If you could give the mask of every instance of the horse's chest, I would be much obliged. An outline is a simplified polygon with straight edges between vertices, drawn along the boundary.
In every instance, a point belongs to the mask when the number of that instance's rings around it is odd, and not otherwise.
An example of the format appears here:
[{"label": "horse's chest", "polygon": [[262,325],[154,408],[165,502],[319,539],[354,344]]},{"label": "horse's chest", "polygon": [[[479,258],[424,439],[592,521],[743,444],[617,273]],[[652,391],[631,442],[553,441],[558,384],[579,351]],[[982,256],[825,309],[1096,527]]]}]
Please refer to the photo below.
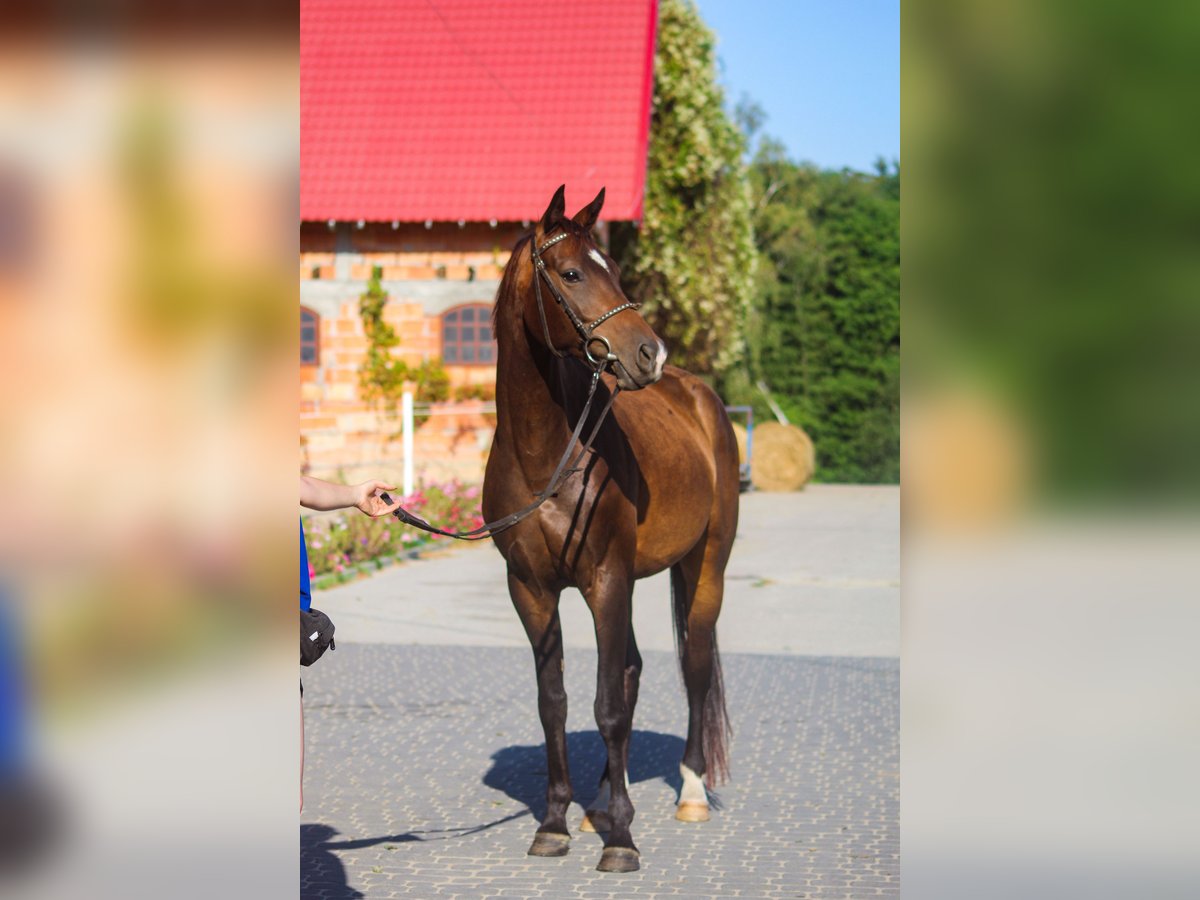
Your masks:
[{"label": "horse's chest", "polygon": [[556,582],[574,585],[588,582],[602,563],[633,568],[636,543],[637,515],[635,503],[623,495],[612,480],[603,478],[598,481],[574,476],[551,498],[511,531],[497,537],[496,543],[512,571],[545,583]]},{"label": "horse's chest", "polygon": [[599,559],[614,556],[631,555],[636,544],[637,515],[634,501],[624,495],[613,481],[601,478],[598,482],[589,479],[585,482],[574,479],[546,504],[538,523],[547,546],[559,569],[570,572],[582,566],[594,564]]}]

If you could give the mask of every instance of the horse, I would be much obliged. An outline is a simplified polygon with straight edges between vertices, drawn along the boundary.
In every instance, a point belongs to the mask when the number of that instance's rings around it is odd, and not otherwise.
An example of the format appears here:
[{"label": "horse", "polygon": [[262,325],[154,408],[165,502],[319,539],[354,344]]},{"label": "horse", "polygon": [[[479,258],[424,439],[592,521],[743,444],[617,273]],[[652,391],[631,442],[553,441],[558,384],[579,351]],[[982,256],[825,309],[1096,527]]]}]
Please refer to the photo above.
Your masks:
[{"label": "horse", "polygon": [[[563,186],[558,189],[532,233],[519,239],[504,270],[493,311],[493,331],[497,344],[496,431],[485,474],[482,503],[488,521],[544,498],[534,513],[492,538],[505,560],[510,597],[532,647],[548,767],[547,808],[527,854],[548,857],[567,855],[571,838],[566,816],[572,798],[565,732],[567,709],[559,599],[564,587],[578,587],[593,617],[599,657],[594,715],[606,748],[606,765],[595,801],[587,808],[580,830],[607,832],[597,870],[604,872],[636,872],[641,858],[630,833],[633,816],[626,771],[642,661],[631,624],[633,582],[669,568],[677,650],[689,706],[687,741],[680,767],[682,786],[674,815],[683,822],[709,820],[708,790],[727,777],[729,729],[715,629],[723,598],[724,573],[736,532],[739,491],[738,451],[730,422],[720,398],[700,379],[665,362],[666,347],[621,290],[618,266],[590,236],[604,201],[604,189],[572,218],[565,217]],[[581,416],[587,416],[595,437],[565,481],[556,478]],[[611,416],[589,414],[589,385],[598,369],[605,369],[594,392],[611,406]],[[557,488],[550,497],[540,497],[553,477]],[[543,285],[556,303],[543,301]]]}]

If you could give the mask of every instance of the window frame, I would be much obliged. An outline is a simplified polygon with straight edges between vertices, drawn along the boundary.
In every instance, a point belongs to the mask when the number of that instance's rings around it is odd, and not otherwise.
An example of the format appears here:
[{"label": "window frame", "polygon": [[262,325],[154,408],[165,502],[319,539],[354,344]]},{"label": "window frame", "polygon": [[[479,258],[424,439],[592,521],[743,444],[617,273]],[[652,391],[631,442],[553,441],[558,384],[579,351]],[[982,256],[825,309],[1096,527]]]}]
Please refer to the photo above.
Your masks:
[{"label": "window frame", "polygon": [[[300,357],[300,365],[304,367],[316,367],[320,366],[321,350],[320,330],[321,318],[319,313],[308,307],[301,305]],[[312,317],[313,335],[312,345],[314,353],[314,358],[311,362],[304,359],[304,352],[306,344],[303,335],[306,314]]]},{"label": "window frame", "polygon": [[[491,367],[496,366],[497,348],[496,341],[491,322],[493,305],[485,301],[473,301],[454,306],[445,310],[438,316],[441,357],[444,366]],[[476,338],[465,344],[460,336],[451,341],[447,341],[446,330],[449,325],[461,330],[464,324],[461,318],[461,312],[470,309],[478,310],[475,322],[466,324],[477,328],[481,325],[487,326],[491,338],[486,342]],[[477,359],[469,361],[461,360],[461,352],[464,346],[473,346],[477,357],[483,346],[490,346],[492,359],[488,360]],[[456,359],[452,360],[448,359],[446,353],[448,344],[456,349]],[[457,317],[451,322],[446,321],[452,316]]]}]

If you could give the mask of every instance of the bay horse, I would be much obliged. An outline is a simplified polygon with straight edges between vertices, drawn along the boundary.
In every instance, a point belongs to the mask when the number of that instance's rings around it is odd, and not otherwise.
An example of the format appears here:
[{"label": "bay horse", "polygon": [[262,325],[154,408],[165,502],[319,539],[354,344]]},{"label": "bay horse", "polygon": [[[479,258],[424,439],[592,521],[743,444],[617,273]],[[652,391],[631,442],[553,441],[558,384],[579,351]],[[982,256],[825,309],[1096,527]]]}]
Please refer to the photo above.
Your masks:
[{"label": "bay horse", "polygon": [[[568,807],[573,797],[568,770],[562,636],[558,605],[564,587],[578,587],[593,615],[599,664],[594,714],[608,757],[596,800],[586,812],[580,829],[607,831],[598,871],[631,873],[641,865],[630,829],[634,811],[627,789],[628,754],[642,662],[631,625],[633,582],[670,568],[676,643],[690,711],[676,818],[688,822],[708,821],[708,787],[727,777],[728,722],[715,631],[738,516],[739,466],[734,434],[720,398],[699,379],[665,362],[666,348],[621,290],[617,265],[590,237],[604,200],[604,189],[571,219],[564,215],[564,188],[560,186],[533,232],[518,241],[503,274],[492,316],[497,345],[496,432],[485,474],[483,514],[489,521],[536,501],[550,482],[587,402],[594,369],[606,367],[596,398],[613,404],[575,470],[530,516],[492,538],[506,561],[510,596],[532,646],[548,766],[547,811],[527,853],[536,856],[563,856],[569,851]],[[543,302],[543,285],[555,303]]]}]

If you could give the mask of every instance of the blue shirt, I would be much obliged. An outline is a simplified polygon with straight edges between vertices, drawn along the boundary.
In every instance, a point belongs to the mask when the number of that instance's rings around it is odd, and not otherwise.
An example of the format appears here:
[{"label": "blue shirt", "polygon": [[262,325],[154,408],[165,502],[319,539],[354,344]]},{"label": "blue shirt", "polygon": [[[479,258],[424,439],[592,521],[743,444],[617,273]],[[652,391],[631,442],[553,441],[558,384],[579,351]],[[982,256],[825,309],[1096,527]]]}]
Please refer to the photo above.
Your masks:
[{"label": "blue shirt", "polygon": [[0,776],[6,779],[13,774],[20,774],[25,763],[26,749],[26,728],[27,713],[25,680],[19,645],[20,641],[15,629],[14,617],[9,614],[8,599],[0,585]]},{"label": "blue shirt", "polygon": [[303,532],[302,519],[300,529],[300,610],[309,610],[311,602],[309,571],[306,548]]}]

